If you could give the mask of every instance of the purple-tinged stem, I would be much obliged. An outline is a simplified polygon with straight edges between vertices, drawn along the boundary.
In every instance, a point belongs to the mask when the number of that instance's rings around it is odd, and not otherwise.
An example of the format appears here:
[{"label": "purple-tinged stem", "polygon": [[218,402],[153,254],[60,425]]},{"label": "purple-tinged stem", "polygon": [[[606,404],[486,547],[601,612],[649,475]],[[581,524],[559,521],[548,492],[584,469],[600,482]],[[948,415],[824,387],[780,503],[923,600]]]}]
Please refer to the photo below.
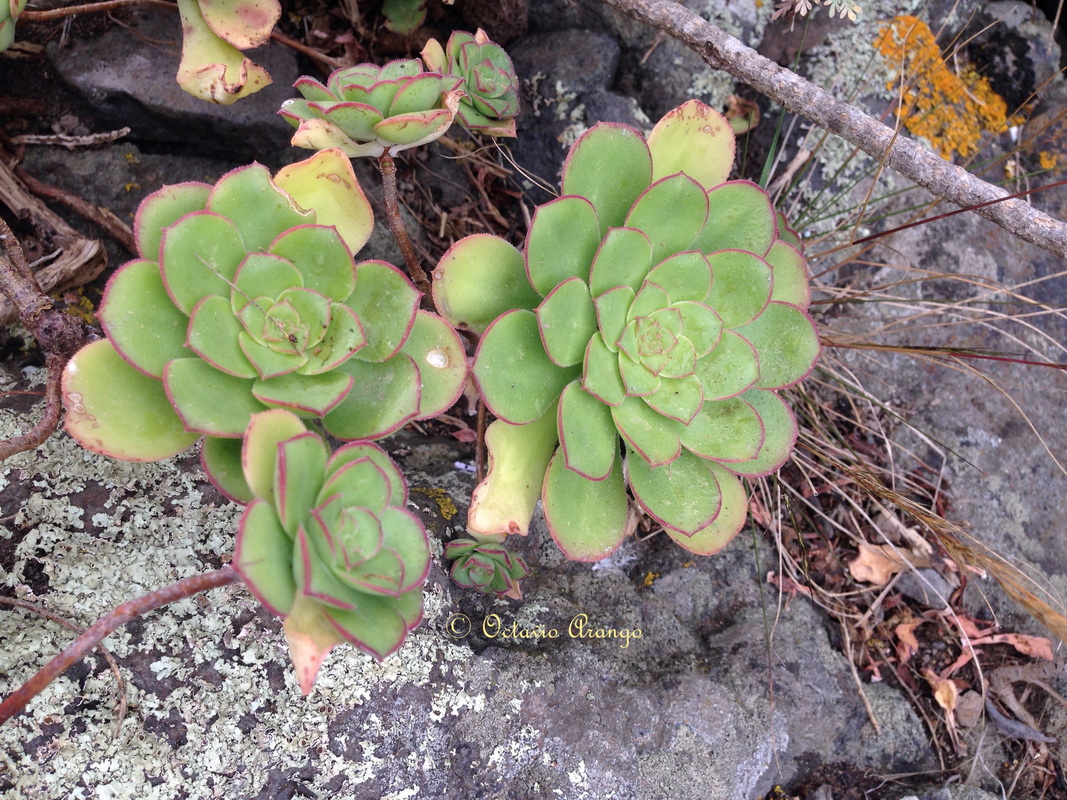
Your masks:
[{"label": "purple-tinged stem", "polygon": [[394,158],[386,151],[379,156],[379,165],[383,180],[384,199],[388,224],[400,249],[412,279],[417,287],[427,298],[431,297],[431,286],[428,276],[424,270],[407,233],[400,213],[396,181],[396,168]]}]

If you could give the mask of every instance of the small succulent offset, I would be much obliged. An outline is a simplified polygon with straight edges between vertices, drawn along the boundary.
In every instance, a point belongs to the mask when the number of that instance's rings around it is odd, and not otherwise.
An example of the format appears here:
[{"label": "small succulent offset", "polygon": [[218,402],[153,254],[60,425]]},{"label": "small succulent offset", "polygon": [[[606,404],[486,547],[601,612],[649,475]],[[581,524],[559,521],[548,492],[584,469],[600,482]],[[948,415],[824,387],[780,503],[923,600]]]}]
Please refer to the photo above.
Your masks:
[{"label": "small succulent offset", "polygon": [[806,265],[794,234],[781,222],[766,193],[748,181],[727,181],[736,145],[726,118],[694,100],[665,115],[646,140],[631,127],[601,123],[583,135],[571,150],[563,170],[561,197],[536,209],[523,252],[493,235],[470,236],[449,249],[434,272],[437,307],[450,322],[482,333],[472,372],[489,408],[498,419],[487,431],[491,470],[474,494],[468,525],[474,535],[525,533],[539,495],[552,536],[572,560],[598,560],[618,548],[627,527],[628,487],[643,508],[680,546],[703,555],[719,550],[742,528],[748,500],[739,476],[769,475],[787,460],[796,438],[793,414],[776,391],[799,381],[810,371],[820,351],[818,332],[806,311],[810,298]]},{"label": "small succulent offset", "polygon": [[308,76],[300,77],[294,85],[305,99],[286,100],[278,113],[297,129],[292,139],[292,145],[312,149],[339,148],[351,157],[377,157],[388,151],[389,155],[436,140],[452,125],[462,94],[462,78],[425,71],[419,59],[395,60],[383,66],[363,64],[337,70],[330,75],[326,85]]},{"label": "small succulent offset", "polygon": [[483,593],[522,599],[520,581],[530,574],[524,559],[508,551],[501,543],[503,535],[489,537],[456,539],[445,544],[445,559],[454,560],[450,575],[459,586],[474,589]]},{"label": "small succulent offset", "polygon": [[254,413],[284,407],[305,417],[322,418],[327,431],[345,440],[376,438],[392,432],[412,418],[438,415],[462,392],[467,366],[461,340],[443,319],[418,309],[419,294],[399,269],[380,261],[354,262],[352,255],[367,241],[373,222],[370,207],[344,154],[333,149],[281,170],[273,179],[261,164],[235,169],[212,186],[194,182],[165,187],[144,199],[134,223],[140,258],[121,267],[109,281],[99,313],[107,338],[90,344],[74,356],[64,374],[63,389],[67,409],[66,428],[86,449],[127,460],[159,460],[180,453],[205,434],[204,466],[220,488],[238,500],[250,497],[240,469],[240,441]]},{"label": "small succulent offset", "polygon": [[457,115],[461,123],[470,130],[490,135],[513,137],[517,134],[514,117],[519,113],[519,92],[518,79],[511,60],[503,48],[491,41],[483,30],[479,29],[475,34],[459,31],[453,32],[444,48],[436,39],[431,39],[424,48],[421,55],[429,69],[464,79],[460,87],[466,95],[460,100]]},{"label": "small succulent offset", "polygon": [[183,90],[199,98],[220,104],[230,104],[271,84],[271,78],[263,68],[244,56],[241,51],[266,45],[282,12],[279,0],[177,0],[183,34],[183,45],[177,80]]},{"label": "small succulent offset", "polygon": [[14,41],[16,21],[25,8],[28,0],[0,0],[0,52],[6,50]]},{"label": "small succulent offset", "polygon": [[284,619],[284,629],[303,694],[310,692],[323,659],[335,645],[346,641],[380,659],[395,651],[422,618],[422,586],[429,572],[430,556],[427,533],[421,522],[405,508],[408,488],[399,470],[384,451],[369,442],[352,442],[330,455],[325,443],[288,410],[272,410],[254,414],[244,438],[241,463],[245,479],[254,497],[242,515],[232,565],[261,604]]}]

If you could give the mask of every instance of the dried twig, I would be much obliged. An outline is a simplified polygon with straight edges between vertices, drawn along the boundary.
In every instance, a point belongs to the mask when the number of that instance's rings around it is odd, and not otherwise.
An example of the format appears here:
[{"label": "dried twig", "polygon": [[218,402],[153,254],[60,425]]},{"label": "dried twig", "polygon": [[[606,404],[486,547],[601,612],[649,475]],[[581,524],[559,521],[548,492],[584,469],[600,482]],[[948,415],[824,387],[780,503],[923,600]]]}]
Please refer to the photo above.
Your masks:
[{"label": "dried twig", "polygon": [[386,216],[389,227],[397,242],[414,283],[427,299],[431,297],[431,287],[429,279],[415,251],[400,214],[396,178],[396,168],[394,158],[387,152],[383,152],[378,159],[383,181],[383,193],[386,210]]},{"label": "dried twig", "polygon": [[117,606],[113,611],[98,620],[73,643],[41,669],[24,684],[0,703],[0,725],[20,713],[35,696],[70,667],[86,656],[108,635],[127,622],[161,606],[192,596],[200,592],[238,582],[239,578],[235,570],[228,565],[217,570],[188,577],[168,586]]},{"label": "dried twig", "polygon": [[1009,199],[987,205],[1007,197],[1008,192],[987,183],[903,137],[896,136],[893,130],[761,55],[683,6],[670,0],[602,0],[608,5],[638,20],[668,33],[694,50],[713,68],[724,70],[794,113],[848,141],[918,185],[962,207],[985,205],[975,211],[1022,239],[1060,256],[1067,256],[1067,225],[1035,209],[1021,200]]}]

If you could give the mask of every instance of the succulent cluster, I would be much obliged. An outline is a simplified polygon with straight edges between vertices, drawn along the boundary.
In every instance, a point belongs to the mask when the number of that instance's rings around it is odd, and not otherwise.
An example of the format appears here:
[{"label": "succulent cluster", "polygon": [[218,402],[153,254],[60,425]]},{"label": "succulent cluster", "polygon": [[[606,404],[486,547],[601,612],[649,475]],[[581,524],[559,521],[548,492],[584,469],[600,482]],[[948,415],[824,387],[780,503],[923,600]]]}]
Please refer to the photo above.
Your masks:
[{"label": "succulent cluster", "polygon": [[258,47],[267,43],[281,13],[279,0],[178,0],[183,34],[182,54],[177,75],[178,84],[187,92],[199,98],[220,104],[230,104],[263,88],[272,82],[266,70],[245,57],[241,51]]},{"label": "succulent cluster", "polygon": [[409,494],[403,477],[385,452],[367,441],[348,444],[331,455],[324,442],[288,410],[272,410],[254,414],[243,441],[242,469],[253,496],[241,519],[232,566],[251,591],[271,611],[284,619],[284,628],[303,693],[311,690],[321,662],[334,645],[347,641],[380,659],[396,650],[422,618],[422,589],[430,564],[428,538],[422,523],[404,508]]},{"label": "succulent cluster", "polygon": [[518,80],[511,60],[503,48],[491,41],[485,32],[479,28],[475,34],[459,31],[453,32],[444,48],[436,39],[431,39],[421,52],[428,69],[464,79],[461,85],[464,95],[460,101],[457,114],[462,124],[469,129],[490,135],[515,137],[516,133],[514,117],[519,113],[519,93]]},{"label": "succulent cluster", "polygon": [[734,155],[734,137],[725,118],[694,100],[667,114],[646,140],[627,125],[600,124],[588,132],[572,148],[563,171],[561,197],[536,209],[523,252],[493,236],[473,236],[454,244],[437,266],[434,293],[439,310],[450,322],[483,333],[472,370],[488,406],[498,419],[490,429],[491,471],[471,504],[470,530],[477,534],[524,532],[539,493],[553,537],[568,556],[582,561],[603,558],[619,545],[626,529],[627,489],[676,542],[697,553],[713,553],[737,533],[746,517],[747,501],[739,476],[765,475],[779,467],[790,454],[796,433],[792,414],[777,392],[806,376],[820,352],[817,330],[805,310],[810,300],[805,261],[765,193],[753,183],[727,180]]},{"label": "succulent cluster", "polygon": [[505,537],[499,536],[488,539],[462,538],[448,542],[445,547],[445,558],[453,561],[450,576],[461,587],[474,589],[483,593],[520,599],[522,595],[520,581],[529,575],[528,567],[521,557],[511,553],[497,540]]},{"label": "succulent cluster", "polygon": [[123,265],[110,280],[98,315],[108,336],[76,353],[64,375],[68,431],[86,448],[126,460],[158,460],[183,451],[202,434],[206,437],[204,465],[223,490],[239,500],[250,496],[239,469],[240,441],[254,413],[282,407],[308,417],[322,417],[329,433],[346,440],[377,438],[392,432],[412,418],[436,415],[450,406],[460,392],[468,370],[462,344],[450,326],[435,315],[418,310],[419,294],[399,269],[380,261],[353,262],[372,229],[371,209],[343,153],[326,151],[280,171],[274,178],[259,164],[233,170],[213,185],[189,183],[165,187],[144,200],[135,219],[135,235],[141,258]]},{"label": "succulent cluster", "polygon": [[301,77],[294,85],[305,99],[292,99],[284,103],[279,114],[298,129],[292,140],[293,145],[313,149],[339,148],[351,157],[366,156],[376,157],[387,151],[389,155],[436,140],[452,125],[462,93],[461,78],[426,71],[418,59],[395,60],[383,66],[364,64],[338,70],[330,74],[326,85],[308,76]]},{"label": "succulent cluster", "polygon": [[15,23],[27,4],[27,0],[0,0],[0,52],[6,50],[14,42],[15,28]]}]

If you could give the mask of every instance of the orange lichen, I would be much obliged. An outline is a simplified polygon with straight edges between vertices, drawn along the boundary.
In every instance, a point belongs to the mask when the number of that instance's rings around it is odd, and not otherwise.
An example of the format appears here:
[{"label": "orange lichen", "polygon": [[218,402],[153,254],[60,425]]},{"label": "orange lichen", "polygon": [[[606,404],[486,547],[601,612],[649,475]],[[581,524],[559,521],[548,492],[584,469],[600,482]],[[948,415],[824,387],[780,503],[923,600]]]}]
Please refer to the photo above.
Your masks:
[{"label": "orange lichen", "polygon": [[951,159],[955,152],[967,157],[977,152],[983,132],[1002,133],[1008,126],[1019,124],[1021,119],[1008,117],[1005,101],[991,89],[988,81],[969,66],[953,69],[948,66],[930,28],[915,16],[906,15],[896,17],[884,26],[874,44],[896,77],[886,85],[901,96],[900,118],[912,135],[926,138],[944,159]]}]

